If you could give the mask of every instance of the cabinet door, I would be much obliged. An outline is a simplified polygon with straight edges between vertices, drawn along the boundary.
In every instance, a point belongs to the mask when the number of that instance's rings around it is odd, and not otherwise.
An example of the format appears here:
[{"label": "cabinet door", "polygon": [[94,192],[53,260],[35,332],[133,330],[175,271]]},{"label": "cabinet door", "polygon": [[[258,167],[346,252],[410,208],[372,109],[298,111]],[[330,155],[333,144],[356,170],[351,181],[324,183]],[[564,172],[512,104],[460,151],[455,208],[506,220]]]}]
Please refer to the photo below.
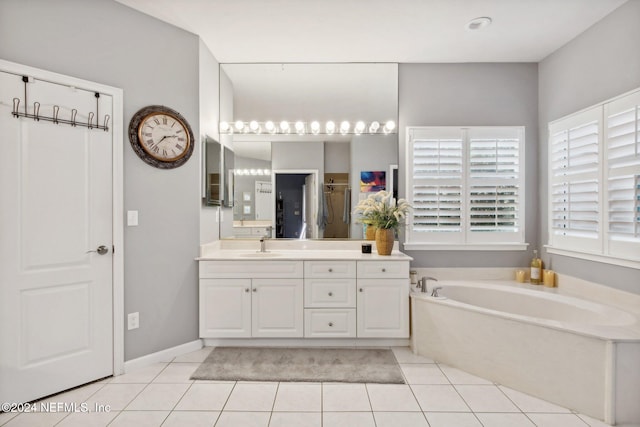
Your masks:
[{"label": "cabinet door", "polygon": [[303,337],[303,279],[252,279],[252,337]]},{"label": "cabinet door", "polygon": [[408,279],[360,279],[357,284],[358,288],[357,297],[357,337],[390,338],[409,338],[409,288]]},{"label": "cabinet door", "polygon": [[251,336],[251,279],[200,279],[200,338],[212,338],[231,337],[235,338]]}]

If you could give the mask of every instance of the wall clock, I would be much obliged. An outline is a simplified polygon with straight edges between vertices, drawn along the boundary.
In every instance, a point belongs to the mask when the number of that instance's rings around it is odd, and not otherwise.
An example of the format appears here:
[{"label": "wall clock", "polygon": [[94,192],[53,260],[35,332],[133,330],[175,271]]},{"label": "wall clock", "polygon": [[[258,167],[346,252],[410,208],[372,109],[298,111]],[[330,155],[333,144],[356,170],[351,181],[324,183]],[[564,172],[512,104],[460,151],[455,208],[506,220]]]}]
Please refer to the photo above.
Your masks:
[{"label": "wall clock", "polygon": [[142,108],[134,114],[129,125],[129,139],[133,149],[139,157],[149,165],[162,169],[171,169],[183,165],[192,155],[194,147],[192,130],[185,118],[175,110],[162,105],[153,105]]}]

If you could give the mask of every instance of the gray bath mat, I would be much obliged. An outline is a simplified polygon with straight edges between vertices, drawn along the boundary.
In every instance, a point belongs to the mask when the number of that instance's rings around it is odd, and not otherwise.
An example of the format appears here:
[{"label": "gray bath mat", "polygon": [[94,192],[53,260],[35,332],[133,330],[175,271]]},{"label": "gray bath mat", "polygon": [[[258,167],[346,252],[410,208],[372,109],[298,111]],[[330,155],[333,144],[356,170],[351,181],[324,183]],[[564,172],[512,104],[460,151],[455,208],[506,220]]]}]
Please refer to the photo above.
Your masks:
[{"label": "gray bath mat", "polygon": [[382,383],[404,384],[404,380],[399,366],[391,350],[385,349],[281,348],[222,347],[213,350],[207,358],[192,375],[191,379],[200,380],[284,381],[317,382]]}]

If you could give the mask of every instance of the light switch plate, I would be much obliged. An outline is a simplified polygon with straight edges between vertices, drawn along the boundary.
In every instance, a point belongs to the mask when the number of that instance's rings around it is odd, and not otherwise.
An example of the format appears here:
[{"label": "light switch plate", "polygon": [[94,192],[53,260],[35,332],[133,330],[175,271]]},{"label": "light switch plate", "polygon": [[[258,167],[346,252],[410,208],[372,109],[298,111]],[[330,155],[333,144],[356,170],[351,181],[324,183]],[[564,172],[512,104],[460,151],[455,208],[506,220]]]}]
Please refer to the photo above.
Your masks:
[{"label": "light switch plate", "polygon": [[133,210],[131,211],[127,211],[127,225],[130,226],[138,226],[138,212],[137,210]]}]

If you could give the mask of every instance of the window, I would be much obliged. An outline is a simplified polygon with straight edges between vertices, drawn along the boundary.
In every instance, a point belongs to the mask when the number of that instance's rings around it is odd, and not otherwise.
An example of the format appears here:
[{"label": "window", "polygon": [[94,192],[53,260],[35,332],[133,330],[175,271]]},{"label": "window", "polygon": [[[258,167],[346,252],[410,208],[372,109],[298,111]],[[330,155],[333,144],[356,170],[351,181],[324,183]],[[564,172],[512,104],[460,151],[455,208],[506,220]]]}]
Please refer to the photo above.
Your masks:
[{"label": "window", "polygon": [[640,90],[549,124],[549,161],[550,167],[549,188],[549,251],[566,255],[588,254],[602,258],[594,258],[602,261],[631,266],[638,265],[621,263],[615,260],[640,261]]},{"label": "window", "polygon": [[405,247],[409,249],[465,249],[490,247],[496,249],[505,249],[504,245],[525,249],[524,240],[523,190],[524,176],[523,161],[524,127],[414,127],[408,128],[407,159],[407,198],[413,209],[408,221]]}]

